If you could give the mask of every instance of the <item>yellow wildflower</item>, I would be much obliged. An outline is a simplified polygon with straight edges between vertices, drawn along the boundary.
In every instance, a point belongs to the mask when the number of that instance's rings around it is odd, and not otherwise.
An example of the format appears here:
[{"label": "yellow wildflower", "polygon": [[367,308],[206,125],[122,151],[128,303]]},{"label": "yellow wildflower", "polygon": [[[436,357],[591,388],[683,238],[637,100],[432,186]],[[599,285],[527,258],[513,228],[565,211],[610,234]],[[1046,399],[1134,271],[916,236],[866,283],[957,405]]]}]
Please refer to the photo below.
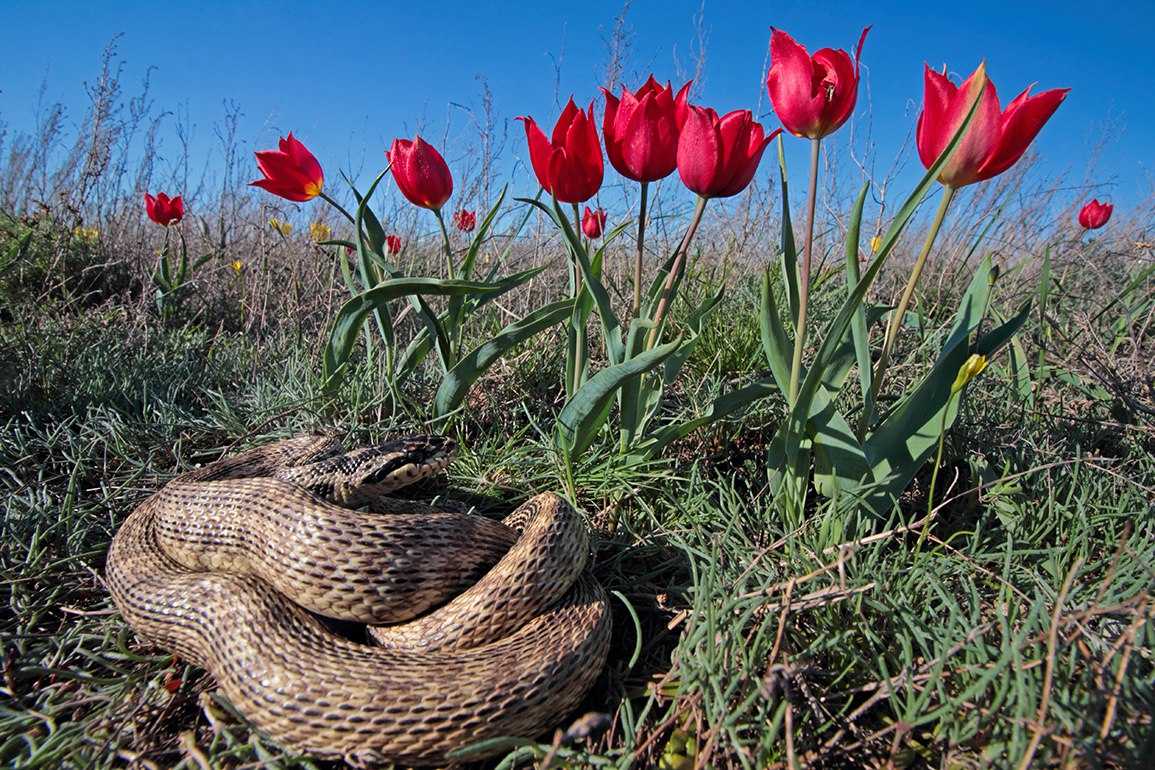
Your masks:
[{"label": "yellow wildflower", "polygon": [[881,235],[876,235],[871,238],[870,244],[870,248],[872,253],[877,253],[881,245],[882,245],[883,239]]},{"label": "yellow wildflower", "polygon": [[244,264],[241,260],[237,259],[230,263],[230,267],[238,276],[242,272],[244,268]]},{"label": "yellow wildflower", "polygon": [[73,234],[77,239],[90,242],[93,242],[99,239],[100,233],[98,228],[92,227],[76,226],[74,229]]},{"label": "yellow wildflower", "polygon": [[311,238],[317,243],[329,240],[332,234],[330,226],[322,222],[317,221],[310,224],[309,230]]},{"label": "yellow wildflower", "polygon": [[989,360],[986,356],[979,354],[971,354],[960,368],[951,389],[952,394],[958,393],[972,380],[976,377],[987,367]]},{"label": "yellow wildflower", "polygon": [[291,234],[293,229],[292,224],[286,221],[283,221],[275,217],[269,219],[270,226],[284,237],[289,237]]}]

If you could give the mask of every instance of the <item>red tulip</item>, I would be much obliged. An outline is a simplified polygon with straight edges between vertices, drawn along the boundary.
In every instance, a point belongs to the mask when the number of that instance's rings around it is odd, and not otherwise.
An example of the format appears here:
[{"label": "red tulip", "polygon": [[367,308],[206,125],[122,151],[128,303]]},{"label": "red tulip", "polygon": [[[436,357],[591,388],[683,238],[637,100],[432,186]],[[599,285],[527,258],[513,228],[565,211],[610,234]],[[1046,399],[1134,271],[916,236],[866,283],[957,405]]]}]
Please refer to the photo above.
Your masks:
[{"label": "red tulip", "polygon": [[402,249],[402,240],[397,234],[389,234],[385,240],[385,245],[387,252],[391,255],[397,255]]},{"label": "red tulip", "polygon": [[755,121],[750,110],[735,110],[720,118],[714,110],[691,105],[679,141],[677,157],[677,167],[683,183],[692,191],[705,198],[729,197],[738,194],[750,183],[756,171],[766,145],[781,132],[780,128],[765,137],[763,127]]},{"label": "red tulip", "polygon": [[547,138],[531,117],[523,116],[517,118],[524,122],[532,165],[541,186],[559,201],[567,203],[581,203],[595,196],[603,180],[604,166],[591,103],[587,113],[577,108],[571,97],[556,124],[551,138]]},{"label": "red tulip", "polygon": [[178,195],[170,199],[167,194],[160,192],[154,197],[146,192],[144,197],[147,216],[155,223],[164,226],[180,221],[184,214],[184,206],[182,196]]},{"label": "red tulip", "polygon": [[920,158],[928,168],[938,159],[965,118],[976,98],[981,100],[966,133],[951,158],[939,172],[938,179],[945,185],[957,188],[993,177],[1007,170],[1019,160],[1042,127],[1058,108],[1070,89],[1052,89],[1030,97],[1030,86],[1017,96],[1005,109],[1001,109],[994,84],[988,79],[983,62],[961,86],[956,86],[944,75],[925,67],[924,108],[918,120],[916,137]]},{"label": "red tulip", "polygon": [[453,214],[453,222],[459,231],[469,233],[476,227],[476,215],[474,211],[460,209]]},{"label": "red tulip", "polygon": [[396,139],[387,154],[396,183],[403,194],[412,204],[432,210],[439,210],[450,197],[453,189],[453,180],[446,162],[438,151],[418,136],[413,141]]},{"label": "red tulip", "polygon": [[652,182],[666,177],[676,168],[678,135],[686,119],[690,82],[686,83],[674,97],[670,83],[663,87],[651,75],[644,85],[634,94],[623,88],[620,99],[603,87],[606,103],[603,124],[606,152],[612,165],[622,176],[638,182]]},{"label": "red tulip", "polygon": [[259,151],[255,153],[259,169],[265,177],[250,183],[278,196],[292,201],[301,202],[311,200],[321,193],[324,181],[323,170],[314,155],[290,133],[279,140],[279,150]]},{"label": "red tulip", "polygon": [[607,213],[602,208],[592,209],[586,205],[581,224],[583,233],[590,239],[595,239],[601,237],[607,217]]},{"label": "red tulip", "polygon": [[1103,227],[1109,220],[1113,211],[1113,205],[1108,203],[1100,203],[1097,199],[1093,199],[1082,207],[1078,215],[1078,221],[1081,226],[1086,229],[1097,229]]},{"label": "red tulip", "polygon": [[776,114],[785,128],[795,135],[817,139],[832,133],[845,123],[855,108],[859,79],[859,59],[870,26],[862,31],[853,60],[845,50],[825,48],[810,56],[805,48],[784,31],[772,28],[771,50],[772,64],[765,83]]}]

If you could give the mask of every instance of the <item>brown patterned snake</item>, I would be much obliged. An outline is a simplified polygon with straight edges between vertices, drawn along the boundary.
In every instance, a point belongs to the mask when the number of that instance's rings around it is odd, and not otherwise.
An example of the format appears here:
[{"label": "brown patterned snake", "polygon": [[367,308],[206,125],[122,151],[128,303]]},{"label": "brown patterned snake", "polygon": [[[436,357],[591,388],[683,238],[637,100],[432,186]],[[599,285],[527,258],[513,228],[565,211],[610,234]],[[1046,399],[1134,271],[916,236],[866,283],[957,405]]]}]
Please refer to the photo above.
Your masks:
[{"label": "brown patterned snake", "polygon": [[[496,736],[536,736],[577,706],[601,670],[609,647],[610,617],[603,588],[585,571],[590,536],[579,515],[555,494],[538,494],[502,522],[389,499],[388,492],[445,468],[455,447],[448,439],[424,436],[342,454],[334,441],[308,436],[285,440],[221,460],[175,478],[137,508],[114,536],[107,562],[107,580],[116,605],[139,635],[210,671],[226,696],[256,727],[289,749],[326,757],[343,757],[355,763],[441,764],[457,749]],[[375,644],[361,644],[333,633],[315,615],[374,624],[409,622],[372,628]],[[368,506],[365,513],[335,504]]]}]

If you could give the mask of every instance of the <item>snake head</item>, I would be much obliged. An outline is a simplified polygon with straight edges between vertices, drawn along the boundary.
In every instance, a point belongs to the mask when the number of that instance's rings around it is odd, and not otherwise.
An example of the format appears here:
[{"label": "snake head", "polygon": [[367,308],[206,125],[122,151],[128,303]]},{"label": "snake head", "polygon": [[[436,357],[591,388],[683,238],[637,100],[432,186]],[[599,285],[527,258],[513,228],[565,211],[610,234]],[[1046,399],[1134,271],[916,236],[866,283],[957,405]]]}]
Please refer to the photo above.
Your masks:
[{"label": "snake head", "polygon": [[437,435],[421,435],[408,437],[356,451],[363,454],[363,459],[357,471],[350,474],[353,483],[372,488],[377,492],[384,493],[413,483],[436,474],[448,466],[456,451],[456,443],[448,437]]},{"label": "snake head", "polygon": [[320,496],[340,504],[357,505],[434,475],[448,466],[456,451],[456,443],[448,437],[435,435],[419,435],[406,437],[381,444],[357,449],[314,462],[281,469],[274,476],[294,483]]}]

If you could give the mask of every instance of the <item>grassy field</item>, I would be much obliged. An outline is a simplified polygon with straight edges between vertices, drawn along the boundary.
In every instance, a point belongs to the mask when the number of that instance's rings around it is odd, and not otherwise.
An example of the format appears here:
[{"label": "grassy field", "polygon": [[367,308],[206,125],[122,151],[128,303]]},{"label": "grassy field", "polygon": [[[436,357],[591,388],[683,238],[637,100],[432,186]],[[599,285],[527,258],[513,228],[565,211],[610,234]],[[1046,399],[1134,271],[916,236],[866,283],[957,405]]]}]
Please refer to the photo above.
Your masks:
[{"label": "grassy field", "polygon": [[[781,406],[775,403],[677,444],[663,462],[621,468],[607,440],[575,472],[580,504],[600,530],[596,574],[616,597],[614,650],[585,710],[609,714],[608,729],[552,751],[554,766],[683,767],[865,766],[880,763],[903,767],[1140,766],[1155,753],[1151,605],[1155,558],[1151,400],[1150,281],[1113,296],[1092,276],[1070,269],[1056,284],[1044,326],[1036,314],[1020,338],[1021,367],[1003,354],[968,398],[960,425],[947,440],[941,482],[950,489],[926,519],[926,474],[918,478],[891,521],[860,531],[836,505],[823,504],[788,532],[767,487],[764,445]],[[308,429],[327,428],[358,443],[420,428],[419,410],[394,409],[376,371],[362,363],[336,398],[323,393],[317,373],[318,330],[285,328],[259,336],[200,321],[163,324],[133,309],[130,289],[114,288],[97,303],[50,293],[30,302],[11,285],[0,341],[3,485],[4,675],[0,722],[0,763],[14,767],[311,767],[253,735],[202,674],[139,642],[117,615],[100,580],[109,537],[132,507],[170,475],[229,449]],[[488,376],[453,429],[464,446],[444,485],[495,514],[540,489],[562,489],[565,471],[545,435],[559,402],[555,345],[529,346]],[[738,280],[730,290],[735,312],[711,321],[678,390],[676,408],[687,410],[721,384],[755,376],[762,365],[753,319],[756,286]],[[904,371],[923,367],[943,322],[928,301],[925,327],[902,354]],[[1032,282],[1011,278],[999,300],[1007,305]],[[521,747],[520,757],[551,752],[545,747]],[[414,385],[412,404],[421,404],[425,382]],[[1138,266],[1151,252],[1121,260]]]},{"label": "grassy field", "polygon": [[[560,454],[553,433],[563,403],[564,339],[558,328],[514,350],[487,372],[452,419],[437,425],[462,446],[447,476],[413,490],[419,498],[445,494],[498,517],[543,489],[569,493],[597,531],[595,573],[613,597],[614,637],[608,665],[580,710],[555,735],[511,738],[507,757],[486,765],[621,768],[1146,768],[1155,756],[1155,502],[1155,289],[1151,199],[1115,217],[1096,239],[1073,228],[1072,180],[1032,177],[1029,158],[996,180],[968,189],[941,235],[899,339],[887,392],[901,395],[930,370],[975,264],[989,253],[1001,268],[992,307],[1001,319],[1033,300],[1027,324],[964,394],[959,419],[947,434],[932,497],[933,462],[922,468],[886,518],[864,521],[855,505],[812,495],[801,519],[789,519],[774,484],[771,442],[786,407],[780,393],[672,443],[656,460],[624,462],[613,431],[604,431],[574,466]],[[163,232],[143,218],[137,188],[156,188],[151,144],[142,160],[127,149],[161,118],[125,107],[111,53],[71,147],[62,111],[48,109],[39,134],[0,145],[0,577],[3,581],[0,767],[301,768],[328,766],[286,753],[250,729],[203,673],[140,641],[120,617],[101,578],[111,536],[132,509],[173,475],[229,452],[302,431],[325,430],[355,445],[428,429],[438,374],[429,362],[397,393],[387,386],[380,361],[358,346],[341,388],[326,389],[320,363],[327,330],[347,294],[333,250],[308,235],[316,215],[245,191],[234,113],[222,119],[219,175],[193,186],[183,165],[191,212],[182,225],[195,254],[213,252],[175,304],[157,308],[153,276]],[[707,316],[689,360],[664,395],[663,418],[698,415],[717,395],[768,377],[759,325],[759,276],[775,260],[782,203],[762,173],[747,193],[709,211],[674,319],[684,329],[689,307],[726,284],[725,309]],[[545,272],[476,315],[462,342],[464,350],[566,291],[565,246],[534,216],[520,236],[488,241],[478,259],[511,272],[544,265]],[[819,206],[811,316],[824,323],[836,314],[847,290],[840,265],[848,173],[833,169]],[[403,256],[408,274],[439,274],[443,260],[431,224],[391,195],[377,213],[410,244]],[[655,262],[676,243],[688,212],[681,188],[654,186],[649,241]],[[888,304],[904,282],[929,211],[901,239],[869,299]],[[454,203],[483,209],[494,200],[493,157],[470,158]],[[629,303],[626,238],[606,256],[613,305]],[[877,180],[860,241],[881,234],[896,206]],[[853,379],[837,403],[851,418],[861,396]],[[509,203],[503,234],[525,210]],[[405,338],[418,328],[411,314],[397,326]],[[274,216],[295,229],[269,227]]]}]

